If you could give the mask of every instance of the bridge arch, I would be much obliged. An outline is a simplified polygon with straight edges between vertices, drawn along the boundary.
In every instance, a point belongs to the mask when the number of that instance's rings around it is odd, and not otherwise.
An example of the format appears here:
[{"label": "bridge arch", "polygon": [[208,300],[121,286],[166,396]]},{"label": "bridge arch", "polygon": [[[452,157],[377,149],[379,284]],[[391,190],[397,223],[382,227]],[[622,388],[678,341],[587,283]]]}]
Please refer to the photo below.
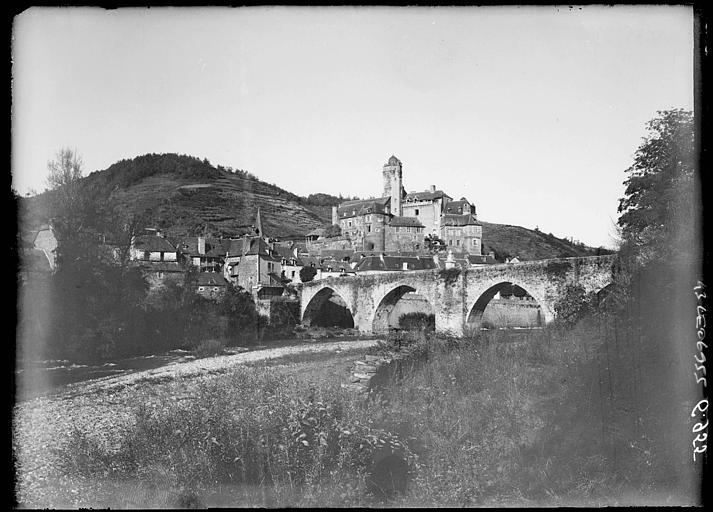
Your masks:
[{"label": "bridge arch", "polygon": [[325,286],[316,291],[304,308],[302,316],[302,324],[308,326],[337,326],[349,328],[353,328],[355,324],[352,310],[343,297],[338,291],[331,287]]},{"label": "bridge arch", "polygon": [[[471,332],[479,330],[483,327],[484,316],[488,307],[493,299],[500,293],[511,294],[517,297],[524,297],[525,302],[515,301],[511,304],[503,303],[496,306],[502,306],[505,324],[517,323],[517,319],[508,318],[508,309],[521,312],[519,322],[534,326],[542,326],[552,320],[551,309],[542,292],[536,287],[523,285],[510,281],[502,281],[490,285],[477,296],[477,300],[467,309],[466,324],[466,330]],[[490,322],[494,319],[491,315]]]},{"label": "bridge arch", "polygon": [[[411,286],[406,284],[398,284],[390,288],[390,290],[379,300],[375,309],[371,327],[373,333],[381,333],[388,332],[389,328],[398,326],[398,318],[393,317],[396,314],[400,315],[405,312],[422,312],[435,315],[435,309],[429,300],[423,295],[419,294],[418,290]],[[414,305],[410,308],[404,308],[400,309],[399,306],[405,303],[399,302],[406,298],[412,300]]]}]

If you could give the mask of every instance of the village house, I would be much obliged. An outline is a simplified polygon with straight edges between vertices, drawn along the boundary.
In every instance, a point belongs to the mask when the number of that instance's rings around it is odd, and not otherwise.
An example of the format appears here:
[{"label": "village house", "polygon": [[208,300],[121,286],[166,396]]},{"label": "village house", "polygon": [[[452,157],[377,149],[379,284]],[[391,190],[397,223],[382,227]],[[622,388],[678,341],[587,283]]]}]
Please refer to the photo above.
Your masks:
[{"label": "village house", "polygon": [[229,284],[225,279],[221,273],[215,272],[201,272],[197,274],[196,287],[196,292],[200,295],[208,299],[215,300],[219,300],[225,293]]},{"label": "village house", "polygon": [[195,237],[186,237],[177,241],[177,249],[180,255],[180,259],[186,263],[198,269],[202,272],[221,270],[224,262],[224,258],[230,241],[202,236]]},{"label": "village house", "polygon": [[141,269],[148,282],[150,290],[158,289],[168,281],[182,282],[185,275],[185,268],[178,260],[178,253],[174,245],[157,231],[152,234],[141,235],[132,237],[129,252],[130,260]]}]

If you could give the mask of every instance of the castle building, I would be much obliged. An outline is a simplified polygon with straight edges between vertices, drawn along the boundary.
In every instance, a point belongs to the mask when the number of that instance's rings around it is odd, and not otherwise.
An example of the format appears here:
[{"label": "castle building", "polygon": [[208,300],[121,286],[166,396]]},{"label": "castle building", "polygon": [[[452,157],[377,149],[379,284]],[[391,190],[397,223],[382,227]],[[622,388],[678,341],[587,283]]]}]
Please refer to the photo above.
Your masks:
[{"label": "castle building", "polygon": [[415,217],[419,219],[425,228],[425,233],[440,236],[442,224],[441,221],[447,204],[453,199],[441,190],[436,190],[435,185],[431,185],[429,189],[421,192],[412,192],[405,195],[402,211],[404,216]]},{"label": "castle building", "polygon": [[457,201],[433,185],[426,191],[406,193],[403,184],[403,166],[400,160],[392,155],[382,169],[383,193],[380,198],[344,202],[333,208],[332,223],[340,226],[343,236],[349,239],[353,250],[366,253],[417,253],[426,251],[425,235],[436,236],[450,242],[453,251],[479,255],[482,247],[482,228],[475,216],[475,207],[464,198]]}]

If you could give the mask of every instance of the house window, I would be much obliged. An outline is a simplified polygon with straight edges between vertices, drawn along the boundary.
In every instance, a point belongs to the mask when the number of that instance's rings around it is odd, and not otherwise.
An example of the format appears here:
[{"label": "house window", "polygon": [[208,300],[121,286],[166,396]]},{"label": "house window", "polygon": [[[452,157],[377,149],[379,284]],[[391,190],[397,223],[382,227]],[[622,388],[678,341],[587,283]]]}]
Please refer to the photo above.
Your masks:
[{"label": "house window", "polygon": [[218,287],[215,287],[214,286],[213,291],[217,292],[218,291]]},{"label": "house window", "polygon": [[458,240],[460,239],[456,240],[456,245],[459,246],[459,244],[460,240]]},{"label": "house window", "polygon": [[162,278],[164,277],[164,273],[160,271],[157,274],[158,278]]},{"label": "house window", "polygon": [[452,246],[452,241],[450,238],[448,242],[450,247],[451,244]]},{"label": "house window", "polygon": [[205,288],[201,286],[197,289],[200,291],[204,291],[205,289]]},{"label": "house window", "polygon": [[295,276],[296,271],[295,273],[295,271],[291,271],[291,277],[294,278]]},{"label": "house window", "polygon": [[415,215],[418,216],[419,214],[419,209],[415,209]]},{"label": "house window", "polygon": [[350,221],[348,221],[348,227],[352,227],[352,222]]},{"label": "house window", "polygon": [[366,228],[367,226],[367,232],[371,232],[371,225],[367,225]]}]

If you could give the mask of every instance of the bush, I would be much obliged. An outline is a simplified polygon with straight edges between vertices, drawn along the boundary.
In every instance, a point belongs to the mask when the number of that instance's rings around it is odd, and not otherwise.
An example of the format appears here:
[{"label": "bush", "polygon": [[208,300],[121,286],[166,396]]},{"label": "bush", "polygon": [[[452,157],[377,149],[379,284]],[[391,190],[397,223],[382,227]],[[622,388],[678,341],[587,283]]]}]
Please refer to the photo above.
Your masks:
[{"label": "bush", "polygon": [[313,280],[317,273],[316,268],[311,266],[305,266],[301,268],[299,274],[302,282],[309,282]]},{"label": "bush", "polygon": [[209,339],[201,342],[194,347],[192,351],[193,355],[199,358],[210,357],[220,355],[224,352],[225,345],[224,341],[216,339]]},{"label": "bush", "polygon": [[447,285],[452,285],[456,283],[461,273],[461,268],[456,267],[449,269],[443,269],[439,271],[440,278],[444,280]]},{"label": "bush", "polygon": [[399,317],[399,327],[406,330],[413,331],[424,331],[435,332],[435,315],[421,312],[413,312],[404,314]]}]

